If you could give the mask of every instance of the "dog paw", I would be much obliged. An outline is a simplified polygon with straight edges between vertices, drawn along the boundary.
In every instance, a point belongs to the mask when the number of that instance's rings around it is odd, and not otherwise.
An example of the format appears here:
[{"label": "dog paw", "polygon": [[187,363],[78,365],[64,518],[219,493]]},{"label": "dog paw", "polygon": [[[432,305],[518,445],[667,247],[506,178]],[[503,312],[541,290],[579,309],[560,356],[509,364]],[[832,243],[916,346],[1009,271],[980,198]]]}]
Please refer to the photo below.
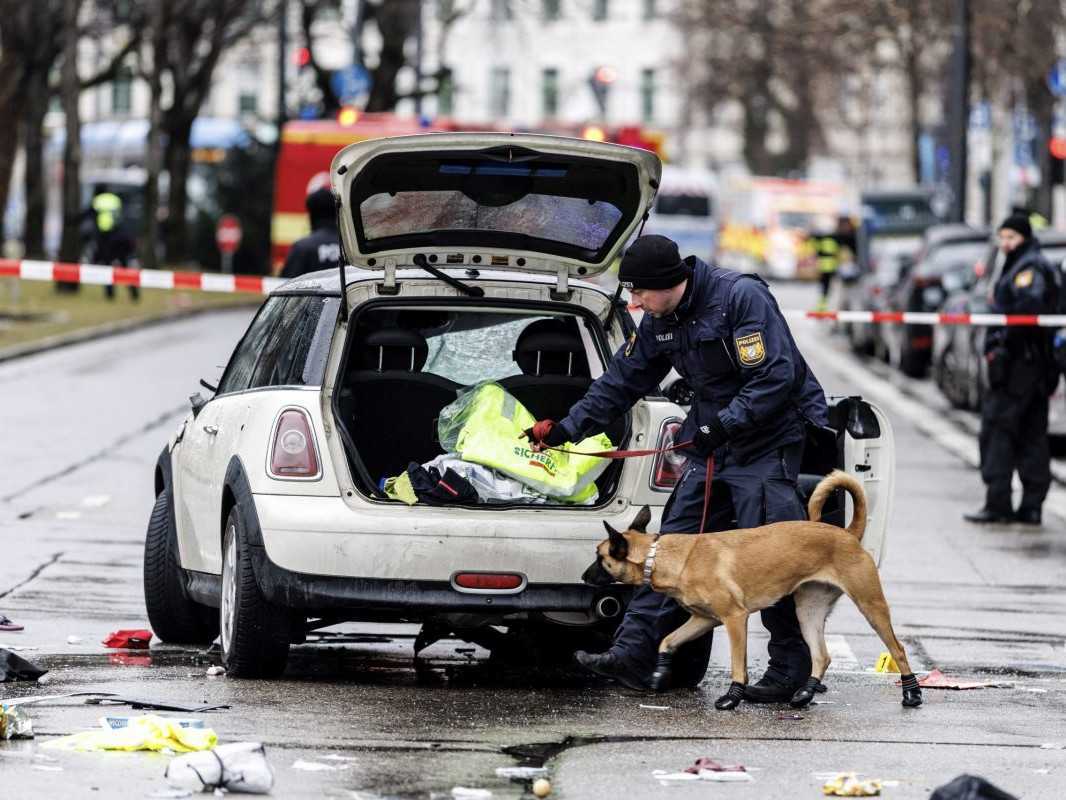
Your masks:
[{"label": "dog paw", "polygon": [[912,708],[922,705],[923,699],[920,689],[916,689],[914,690],[905,690],[903,693],[902,705],[905,707]]},{"label": "dog paw", "polygon": [[744,684],[733,681],[727,693],[717,699],[714,705],[717,710],[733,710],[739,706],[744,696]]}]

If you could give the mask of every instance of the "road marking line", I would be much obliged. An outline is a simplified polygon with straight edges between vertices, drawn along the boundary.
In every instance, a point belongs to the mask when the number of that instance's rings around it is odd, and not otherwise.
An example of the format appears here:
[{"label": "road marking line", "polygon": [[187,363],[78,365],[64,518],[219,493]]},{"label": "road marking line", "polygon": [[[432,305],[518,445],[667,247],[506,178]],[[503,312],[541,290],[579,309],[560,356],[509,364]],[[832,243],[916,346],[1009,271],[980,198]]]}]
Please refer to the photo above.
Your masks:
[{"label": "road marking line", "polygon": [[84,498],[82,502],[82,505],[89,508],[99,508],[108,504],[111,499],[110,495],[91,495]]}]

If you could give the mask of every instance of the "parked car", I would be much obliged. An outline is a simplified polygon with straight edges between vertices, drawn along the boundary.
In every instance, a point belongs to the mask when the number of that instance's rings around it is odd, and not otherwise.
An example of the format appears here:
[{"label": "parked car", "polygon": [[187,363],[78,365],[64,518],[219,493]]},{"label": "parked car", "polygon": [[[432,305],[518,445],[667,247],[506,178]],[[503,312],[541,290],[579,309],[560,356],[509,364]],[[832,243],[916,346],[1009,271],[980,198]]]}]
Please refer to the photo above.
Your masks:
[{"label": "parked car", "polygon": [[[947,289],[959,285],[963,277],[972,273],[973,265],[984,254],[990,232],[963,225],[937,225],[926,230],[921,248],[912,266],[904,264],[905,270],[899,282],[887,294],[887,304],[891,310],[917,312],[937,312],[947,297]],[[881,356],[908,376],[921,377],[925,375],[931,362],[933,325],[886,323],[880,326],[879,345]]]},{"label": "parked car", "polygon": [[[416,650],[449,633],[494,648],[501,640],[500,626],[536,639],[541,657],[564,657],[616,625],[627,598],[623,586],[590,587],[579,577],[607,523],[624,529],[646,503],[658,520],[684,461],[675,454],[614,462],[596,481],[598,496],[592,503],[409,505],[388,497],[380,482],[442,453],[435,420],[465,386],[496,380],[535,416],[561,418],[634,331],[632,319],[608,292],[581,279],[606,270],[653,202],[661,165],[652,153],[616,145],[544,136],[469,133],[425,135],[368,141],[346,147],[334,158],[330,179],[341,204],[340,231],[351,265],[337,272],[318,272],[286,283],[267,298],[236,348],[210,400],[194,397],[191,410],[165,447],[155,468],[155,504],[147,531],[144,568],[146,604],[154,631],[167,642],[209,642],[221,631],[222,661],[232,676],[262,677],[282,673],[291,642],[300,642],[308,631],[346,621],[424,622]],[[883,412],[857,398],[842,398],[832,404],[833,437],[805,457],[803,485],[809,489],[832,468],[845,469],[864,483],[870,505],[864,547],[881,559],[894,477],[892,430]],[[615,447],[665,447],[673,442],[683,411],[656,391],[642,399],[607,432]],[[844,504],[839,498],[829,518],[842,520]]]},{"label": "parked car", "polygon": [[[933,342],[933,374],[937,384],[947,399],[956,407],[979,410],[986,379],[984,372],[984,339],[987,327],[951,325],[935,327]],[[989,311],[991,289],[1002,270],[1003,256],[994,239],[988,243],[980,260],[975,264],[971,279],[950,293],[941,310],[950,313],[985,313]],[[1049,431],[1056,451],[1066,450],[1066,401],[1061,383],[1051,404]],[[1061,269],[1066,256],[1066,231],[1039,231],[1037,235],[1046,258]]]}]

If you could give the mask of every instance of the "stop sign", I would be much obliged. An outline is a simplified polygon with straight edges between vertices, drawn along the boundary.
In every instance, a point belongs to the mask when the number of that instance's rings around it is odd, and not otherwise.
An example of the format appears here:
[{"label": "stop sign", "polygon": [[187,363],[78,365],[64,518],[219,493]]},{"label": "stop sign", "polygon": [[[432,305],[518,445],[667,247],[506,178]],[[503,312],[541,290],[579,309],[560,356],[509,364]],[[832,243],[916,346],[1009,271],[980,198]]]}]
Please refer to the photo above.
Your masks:
[{"label": "stop sign", "polygon": [[216,229],[216,242],[220,251],[225,254],[232,254],[238,249],[242,239],[242,227],[237,217],[231,214],[225,214],[219,220]]}]

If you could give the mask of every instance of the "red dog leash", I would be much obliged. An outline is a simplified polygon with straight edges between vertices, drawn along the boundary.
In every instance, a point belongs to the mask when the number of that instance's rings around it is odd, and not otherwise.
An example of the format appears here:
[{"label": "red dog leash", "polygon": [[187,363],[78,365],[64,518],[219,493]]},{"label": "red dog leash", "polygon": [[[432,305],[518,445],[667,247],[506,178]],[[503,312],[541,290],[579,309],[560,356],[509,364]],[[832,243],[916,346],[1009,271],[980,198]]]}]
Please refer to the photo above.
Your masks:
[{"label": "red dog leash", "polygon": [[[657,455],[690,447],[694,442],[688,441],[663,448],[651,449],[620,450],[589,452],[581,452],[569,450],[563,448],[541,445],[540,449],[551,450],[570,455],[588,456],[614,460],[652,455]],[[699,530],[702,534],[706,525],[707,517],[711,496],[714,471],[714,458],[712,454],[707,460],[707,465],[705,479],[704,501]]]}]

